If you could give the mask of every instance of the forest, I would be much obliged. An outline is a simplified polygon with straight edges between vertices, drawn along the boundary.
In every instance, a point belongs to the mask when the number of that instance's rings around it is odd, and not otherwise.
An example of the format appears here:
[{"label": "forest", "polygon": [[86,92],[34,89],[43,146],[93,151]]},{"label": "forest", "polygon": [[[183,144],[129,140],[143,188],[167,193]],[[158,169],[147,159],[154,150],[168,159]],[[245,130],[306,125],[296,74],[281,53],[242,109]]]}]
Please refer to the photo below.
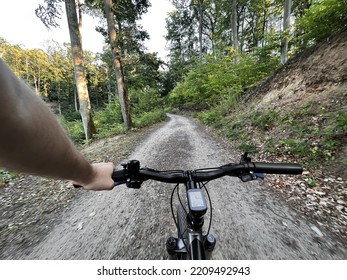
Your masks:
[{"label": "forest", "polygon": [[[44,0],[35,13],[48,28],[58,27],[62,11],[66,10],[71,41],[62,45],[52,41],[46,43],[44,49],[26,49],[18,45],[10,45],[5,38],[0,38],[0,55],[21,79],[27,82],[49,105],[74,141],[81,144],[91,140],[125,132],[130,129],[143,127],[165,119],[165,112],[182,110],[199,112],[198,117],[204,122],[209,124],[222,117],[240,102],[247,91],[268,77],[291,57],[345,29],[347,20],[347,0],[182,0],[170,0],[176,8],[167,15],[166,24],[169,55],[166,61],[159,60],[156,53],[149,53],[144,46],[145,40],[149,39],[148,32],[138,24],[138,20],[147,12],[151,5],[150,0],[87,0],[83,3],[78,0]],[[83,51],[81,41],[83,34],[82,17],[87,13],[100,19],[100,25],[95,28],[106,38],[102,54]]]},{"label": "forest", "polygon": [[[239,161],[240,155],[249,152],[254,162],[293,162],[303,166],[304,172],[299,176],[268,175],[261,183],[243,185],[225,178],[209,189],[216,206],[224,211],[213,211],[217,222],[212,227],[220,243],[216,259],[346,259],[347,253],[347,90],[347,0],[169,0],[174,8],[166,17],[166,36],[168,55],[165,60],[145,48],[149,33],[138,23],[155,2],[151,0],[43,0],[34,12],[47,28],[56,28],[62,20],[68,22],[70,41],[63,44],[48,40],[41,49],[29,49],[9,43],[6,38],[0,38],[0,56],[20,78],[26,82],[48,105],[83,155],[92,162],[112,162],[117,166],[130,158],[140,159],[144,166],[166,170],[185,168],[203,168]],[[139,191],[130,192],[126,187],[96,195],[73,188],[68,181],[14,173],[0,168],[0,259],[37,258],[58,259],[167,259],[165,248],[156,242],[164,238],[169,226],[169,199],[172,189],[150,183]],[[94,28],[104,36],[103,52],[95,53],[84,50],[81,39],[87,31],[82,20],[88,14],[98,19],[99,25]],[[124,234],[131,237],[130,242],[124,242]]]}]

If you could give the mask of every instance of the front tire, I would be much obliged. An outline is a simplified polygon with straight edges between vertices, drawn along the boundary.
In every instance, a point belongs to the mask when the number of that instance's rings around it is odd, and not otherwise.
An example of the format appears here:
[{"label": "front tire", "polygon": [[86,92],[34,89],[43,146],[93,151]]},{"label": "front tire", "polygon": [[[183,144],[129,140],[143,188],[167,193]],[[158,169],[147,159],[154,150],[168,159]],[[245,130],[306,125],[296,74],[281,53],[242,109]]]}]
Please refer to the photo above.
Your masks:
[{"label": "front tire", "polygon": [[[188,238],[187,240],[188,233],[187,228],[188,230],[187,215],[187,214],[184,208],[180,203],[177,207],[177,212],[178,238],[183,240],[187,248],[187,244]],[[178,259],[183,260],[187,260],[188,258],[188,253],[186,252],[184,253],[179,253],[177,257]]]}]

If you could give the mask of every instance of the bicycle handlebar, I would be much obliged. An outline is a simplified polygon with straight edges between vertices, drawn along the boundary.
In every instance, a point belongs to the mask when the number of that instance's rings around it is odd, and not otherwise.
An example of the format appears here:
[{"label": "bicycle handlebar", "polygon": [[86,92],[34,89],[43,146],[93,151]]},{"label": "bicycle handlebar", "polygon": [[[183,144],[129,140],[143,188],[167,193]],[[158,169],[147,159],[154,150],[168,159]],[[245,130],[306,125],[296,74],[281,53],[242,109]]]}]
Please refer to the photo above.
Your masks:
[{"label": "bicycle handlebar", "polygon": [[128,180],[135,179],[140,181],[149,180],[149,179],[168,183],[186,183],[189,179],[188,174],[191,174],[194,181],[197,182],[210,181],[225,176],[239,177],[243,175],[248,174],[251,172],[256,173],[281,174],[293,174],[291,175],[301,174],[303,171],[302,167],[298,164],[286,163],[275,163],[253,162],[246,162],[248,163],[234,164],[230,164],[210,169],[201,169],[189,171],[180,170],[172,171],[160,171],[152,169],[142,168],[135,171],[129,171],[124,164],[124,170],[113,171],[112,179],[116,182],[124,183]]},{"label": "bicycle handlebar", "polygon": [[256,173],[281,174],[290,174],[294,175],[297,174],[301,174],[303,170],[301,166],[297,164],[285,163],[274,163],[252,162],[247,163],[225,165],[210,171],[204,170],[198,170],[194,171],[194,177],[195,181],[199,182],[213,180],[219,178],[223,176],[228,176],[239,177],[243,175],[248,174],[251,172]]},{"label": "bicycle handlebar", "polygon": [[[185,175],[183,170],[181,171],[159,171],[157,170],[143,168],[139,170],[137,174],[134,174],[137,179],[145,180],[149,180],[149,179],[163,182],[168,183],[183,183],[187,181],[187,176]],[[121,170],[113,171],[112,178],[115,182],[120,182],[125,181],[128,179],[130,179],[132,174],[128,174],[126,169]]]},{"label": "bicycle handlebar", "polygon": [[[146,168],[140,168],[140,163],[136,160],[132,160],[125,164],[122,164],[123,168],[122,170],[113,171],[112,178],[116,185],[127,183],[128,186],[134,188],[140,188],[142,182],[146,180],[154,180],[167,183],[185,183],[191,180],[198,182],[210,181],[225,176],[239,177],[243,181],[253,180],[258,177],[253,175],[253,173],[284,174],[290,174],[295,175],[303,173],[303,169],[299,164],[287,163],[275,163],[255,162],[251,162],[251,159],[247,157],[247,152],[241,158],[241,164],[229,164],[218,167],[206,169],[188,170],[162,171]],[[73,185],[77,187],[81,186]]]},{"label": "bicycle handlebar", "polygon": [[255,167],[255,172],[263,173],[276,174],[286,174],[297,175],[302,173],[303,172],[303,168],[299,164],[287,163],[272,163],[257,162],[253,163]]}]

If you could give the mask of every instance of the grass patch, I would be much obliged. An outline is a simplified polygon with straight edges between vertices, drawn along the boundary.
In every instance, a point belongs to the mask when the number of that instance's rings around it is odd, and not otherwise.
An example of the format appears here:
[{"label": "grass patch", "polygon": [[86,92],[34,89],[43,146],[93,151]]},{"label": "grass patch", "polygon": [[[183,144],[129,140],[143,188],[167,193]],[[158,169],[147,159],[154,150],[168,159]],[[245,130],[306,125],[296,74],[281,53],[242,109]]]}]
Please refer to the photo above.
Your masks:
[{"label": "grass patch", "polygon": [[258,148],[254,145],[252,144],[247,144],[244,143],[237,145],[237,149],[241,150],[243,152],[247,152],[253,154],[257,153],[258,152],[259,152]]},{"label": "grass patch", "polygon": [[308,151],[310,150],[311,146],[308,142],[300,139],[296,139],[290,138],[288,139],[287,139],[280,141],[280,145],[283,147],[284,151],[290,154],[293,154],[298,155],[304,157],[308,155]]},{"label": "grass patch", "polygon": [[334,116],[332,120],[332,125],[331,123],[330,129],[334,131],[335,134],[339,136],[343,136],[347,135],[347,112],[340,112],[340,113]]},{"label": "grass patch", "polygon": [[10,171],[2,169],[0,169],[0,182],[5,183],[7,183],[13,179],[17,176],[17,173]]},{"label": "grass patch", "polygon": [[275,123],[279,118],[279,114],[277,111],[273,110],[269,110],[265,112],[257,112],[253,114],[252,115],[250,119],[251,123],[252,126],[264,131],[266,131],[273,127]]}]

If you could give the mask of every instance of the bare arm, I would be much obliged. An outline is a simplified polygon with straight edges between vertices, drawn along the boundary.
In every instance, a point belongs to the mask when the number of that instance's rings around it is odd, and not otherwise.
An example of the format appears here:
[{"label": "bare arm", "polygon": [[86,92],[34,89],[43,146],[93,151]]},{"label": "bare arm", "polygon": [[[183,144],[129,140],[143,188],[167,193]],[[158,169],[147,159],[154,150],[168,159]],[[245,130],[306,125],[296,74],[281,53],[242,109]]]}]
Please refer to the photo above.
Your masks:
[{"label": "bare arm", "polygon": [[107,163],[91,165],[79,152],[68,137],[46,105],[24,82],[17,78],[4,62],[0,59],[0,166],[13,170],[38,175],[72,180],[88,189],[100,190],[101,189],[110,189],[114,186],[111,177],[113,167],[113,163]]}]

